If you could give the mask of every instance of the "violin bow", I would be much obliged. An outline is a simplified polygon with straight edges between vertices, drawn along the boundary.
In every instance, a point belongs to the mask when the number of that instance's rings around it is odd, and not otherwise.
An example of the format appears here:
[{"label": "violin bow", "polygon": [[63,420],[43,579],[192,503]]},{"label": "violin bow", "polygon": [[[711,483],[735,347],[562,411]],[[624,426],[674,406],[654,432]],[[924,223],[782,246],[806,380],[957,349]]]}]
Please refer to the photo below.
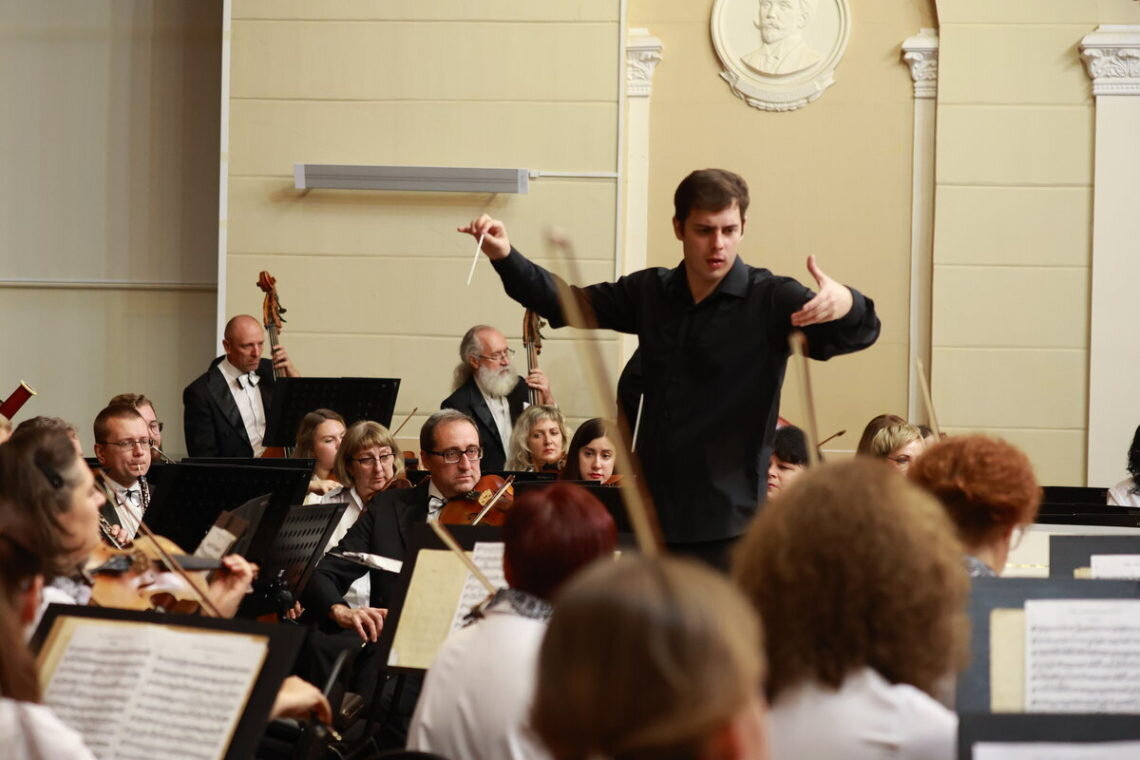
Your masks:
[{"label": "violin bow", "polygon": [[418,407],[414,407],[412,411],[407,415],[396,429],[391,433],[391,437],[394,439],[404,427],[418,411]]},{"label": "violin bow", "polygon": [[[618,423],[609,435],[615,446],[619,468],[632,476],[633,487],[624,487],[620,490],[640,551],[647,556],[655,556],[662,551],[661,531],[639,462],[632,454],[626,437],[627,421],[625,425]],[[604,409],[609,406],[608,389],[612,388],[597,340],[575,340],[574,344],[582,360],[597,409]],[[587,299],[577,297],[572,288],[561,277],[553,276],[566,325],[581,328],[596,328],[597,322]],[[568,238],[553,230],[547,232],[547,240],[560,254],[572,279],[581,281],[580,273]],[[617,416],[625,416],[619,405]]]},{"label": "violin bow", "polygon": [[515,480],[514,474],[507,476],[502,485],[493,495],[487,504],[471,523],[472,526],[477,525],[495,505],[508,491]]},{"label": "violin bow", "polygon": [[208,610],[213,617],[221,618],[225,617],[205,592],[173,556],[162,547],[156,536],[146,524],[144,520],[139,520],[139,529],[150,541],[169,568],[182,578],[194,592],[202,606]]},{"label": "violin bow", "polygon": [[923,394],[923,398],[930,424],[936,439],[941,439],[942,435],[936,412],[935,411],[930,386],[923,362],[920,358],[916,358],[916,364],[918,377]]},{"label": "violin bow", "polygon": [[495,594],[498,590],[490,580],[459,545],[446,527],[437,520],[428,523],[447,548],[455,554],[472,574],[484,587],[491,594]]},{"label": "violin bow", "polygon": [[841,429],[824,439],[819,442],[817,446],[821,447],[829,442],[846,434],[846,429]]},{"label": "violin bow", "polygon": [[805,431],[808,439],[808,451],[809,465],[814,467],[820,464],[818,428],[809,372],[806,337],[801,330],[793,330],[788,337],[790,352],[798,358],[799,375],[801,391],[806,415]]}]

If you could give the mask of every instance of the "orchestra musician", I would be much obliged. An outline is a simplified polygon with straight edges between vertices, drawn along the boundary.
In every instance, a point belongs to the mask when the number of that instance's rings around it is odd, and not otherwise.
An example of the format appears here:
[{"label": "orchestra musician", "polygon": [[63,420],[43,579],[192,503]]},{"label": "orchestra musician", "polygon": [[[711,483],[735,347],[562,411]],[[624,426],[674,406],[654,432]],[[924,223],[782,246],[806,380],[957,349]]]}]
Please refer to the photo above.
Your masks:
[{"label": "orchestra musician", "polygon": [[101,510],[106,521],[111,527],[112,537],[121,544],[129,543],[136,535],[151,498],[150,487],[144,478],[150,468],[152,441],[148,424],[142,415],[132,406],[123,404],[105,407],[96,417],[93,426],[95,443],[94,452],[102,467],[97,479],[106,492],[107,502]]},{"label": "orchestra musician", "polygon": [[1005,567],[1009,553],[1035,520],[1042,496],[1031,462],[1021,450],[1006,441],[982,435],[953,436],[935,444],[911,465],[907,474],[910,480],[931,493],[942,505],[954,523],[965,552],[965,563],[971,577],[992,577],[1000,575]]},{"label": "orchestra musician", "polygon": [[789,425],[777,429],[774,437],[772,454],[770,458],[767,480],[767,497],[772,498],[799,477],[809,464],[808,444],[803,430],[795,426]]},{"label": "orchestra musician", "polygon": [[765,507],[735,551],[733,576],[761,615],[768,661],[769,737],[772,757],[869,759],[887,756],[928,760],[952,760],[955,756],[957,716],[934,698],[947,678],[966,665],[968,578],[953,527],[940,505],[929,495],[873,460],[859,459],[812,468]]},{"label": "orchestra musician", "polygon": [[4,415],[0,414],[0,444],[6,441],[11,435],[13,428],[11,421]]},{"label": "orchestra musician", "polygon": [[[362,420],[353,424],[344,435],[334,459],[335,473],[342,484],[321,496],[321,503],[347,502],[347,507],[325,548],[326,553],[339,544],[364,511],[369,502],[395,478],[403,474],[403,460],[400,450],[388,429],[374,421]],[[370,575],[365,573],[354,581],[343,597],[352,609],[370,607]]]},{"label": "orchestra musician", "polygon": [[[657,268],[633,273],[614,282],[573,289],[574,296],[588,305],[596,326],[638,335],[644,404],[637,448],[668,546],[723,566],[728,548],[745,531],[764,496],[763,485],[778,413],[781,384],[789,352],[788,335],[794,329],[804,330],[811,358],[822,359],[868,347],[877,339],[880,325],[871,300],[827,276],[810,256],[807,265],[820,290],[816,295],[794,280],[746,265],[736,252],[744,233],[749,197],[745,180],[730,172],[712,169],[690,173],[679,185],[674,196],[673,231],[682,248],[683,262],[672,270]],[[566,324],[554,275],[530,261],[512,247],[504,224],[484,214],[458,230],[482,241],[482,248],[498,273],[509,296],[559,327]],[[700,442],[699,456],[693,456],[694,442]]]},{"label": "orchestra musician", "polygon": [[566,459],[566,465],[560,476],[562,480],[589,480],[604,483],[615,474],[616,452],[614,445],[608,436],[608,430],[612,423],[601,418],[593,418],[582,423],[576,431],[570,444]]},{"label": "orchestra musician", "polygon": [[65,433],[71,441],[77,456],[83,457],[84,453],[75,426],[59,417],[37,416],[23,421],[16,427],[16,431],[36,429],[46,429],[55,430]]},{"label": "orchestra musician", "polygon": [[906,423],[889,425],[880,429],[871,440],[869,456],[885,460],[897,471],[905,474],[913,463],[923,454],[926,446],[922,432],[918,427]]},{"label": "orchestra musician", "polygon": [[617,544],[616,523],[600,502],[583,488],[565,483],[525,492],[516,499],[502,526],[503,568],[508,585],[471,613],[472,623],[449,636],[439,650],[427,674],[409,731],[408,748],[466,760],[537,760],[547,756],[525,727],[533,693],[537,655],[557,591],[579,570],[597,559],[611,559]]},{"label": "orchestra musician", "polygon": [[259,457],[265,450],[263,443],[266,425],[266,414],[271,400],[275,368],[289,377],[300,376],[282,345],[277,346],[271,361],[262,357],[265,330],[253,316],[241,315],[232,318],[226,325],[222,342],[224,355],[215,359],[208,370],[187,386],[183,392],[185,436],[189,457]]},{"label": "orchestra musician", "polygon": [[152,401],[147,396],[137,393],[122,393],[113,397],[108,401],[107,406],[127,405],[135,408],[146,421],[153,447],[159,451],[162,451],[162,434],[164,423],[159,420]]},{"label": "orchestra musician", "polygon": [[745,598],[723,576],[691,561],[659,556],[630,555],[613,562],[598,561],[568,582],[560,593],[540,651],[532,724],[554,760],[672,758],[711,760],[767,760],[765,704],[762,694],[764,663],[759,621]]},{"label": "orchestra musician", "polygon": [[[339,487],[341,483],[335,470],[338,450],[346,432],[345,422],[342,416],[333,410],[321,408],[308,413],[303,417],[298,427],[293,453],[293,457],[300,459],[314,458],[315,462],[309,489],[310,494],[323,494]],[[307,497],[306,503],[311,503]]]},{"label": "orchestra musician", "polygon": [[898,415],[890,414],[880,414],[870,420],[865,427],[856,449],[856,455],[871,455],[871,443],[877,433],[882,429],[891,425],[906,424],[906,420]]},{"label": "orchestra musician", "polygon": [[500,331],[488,325],[476,325],[468,330],[462,338],[459,349],[461,360],[455,371],[453,393],[441,403],[441,407],[459,410],[475,420],[484,452],[483,469],[487,471],[503,471],[507,457],[507,448],[515,422],[527,405],[528,388],[539,390],[543,406],[555,406],[555,400],[545,373],[537,368],[530,371],[525,379],[517,375],[512,366],[513,351]]},{"label": "orchestra musician", "polygon": [[506,471],[560,471],[565,463],[569,438],[563,414],[557,407],[542,405],[533,405],[526,408],[516,421],[510,437],[509,454],[505,467]]}]

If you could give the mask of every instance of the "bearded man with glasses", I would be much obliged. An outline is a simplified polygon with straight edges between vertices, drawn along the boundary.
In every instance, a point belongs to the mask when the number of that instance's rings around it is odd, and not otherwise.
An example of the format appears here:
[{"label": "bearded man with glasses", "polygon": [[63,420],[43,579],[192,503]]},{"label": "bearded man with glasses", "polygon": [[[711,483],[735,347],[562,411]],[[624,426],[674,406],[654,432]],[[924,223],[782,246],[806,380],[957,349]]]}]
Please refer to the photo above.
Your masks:
[{"label": "bearded man with glasses", "polygon": [[138,531],[139,523],[150,501],[149,487],[142,479],[150,469],[152,441],[147,421],[134,407],[124,404],[107,406],[95,418],[93,429],[95,442],[94,451],[102,470],[96,475],[107,496],[107,502],[100,508],[103,516],[111,526],[112,535],[118,542],[125,543],[133,539]]},{"label": "bearded man with glasses", "polygon": [[441,407],[459,410],[472,418],[479,433],[480,445],[484,449],[483,470],[488,472],[503,471],[507,457],[507,449],[514,423],[527,405],[528,391],[533,388],[540,393],[542,406],[556,406],[548,378],[539,368],[532,369],[525,379],[516,374],[511,362],[516,351],[509,347],[505,336],[498,330],[487,325],[476,325],[467,331],[461,342],[459,351],[461,360],[455,371],[453,393],[441,403]]}]

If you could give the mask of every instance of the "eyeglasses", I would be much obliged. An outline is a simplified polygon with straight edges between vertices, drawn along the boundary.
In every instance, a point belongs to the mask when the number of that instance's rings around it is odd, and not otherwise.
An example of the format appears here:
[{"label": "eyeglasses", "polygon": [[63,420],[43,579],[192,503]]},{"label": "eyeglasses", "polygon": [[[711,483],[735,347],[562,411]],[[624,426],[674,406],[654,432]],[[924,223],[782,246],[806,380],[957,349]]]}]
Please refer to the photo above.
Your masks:
[{"label": "eyeglasses", "polygon": [[464,450],[454,449],[449,449],[442,452],[428,450],[427,453],[441,457],[446,464],[455,464],[460,461],[461,455],[470,461],[477,461],[483,459],[483,450],[481,447],[471,446]]},{"label": "eyeglasses", "polygon": [[102,445],[111,446],[115,447],[124,452],[137,447],[145,450],[150,448],[154,444],[153,440],[148,438],[144,439],[129,439],[121,441],[104,441],[98,442]]},{"label": "eyeglasses", "polygon": [[148,425],[149,430],[152,432],[162,432],[164,428],[164,423],[160,421],[151,421]]},{"label": "eyeglasses", "polygon": [[394,455],[390,453],[376,457],[372,456],[357,458],[349,457],[350,461],[356,462],[362,466],[370,468],[377,465],[384,466],[393,460]]},{"label": "eyeglasses", "polygon": [[516,353],[514,349],[508,348],[488,355],[478,354],[478,358],[490,361],[499,362],[513,358]]}]

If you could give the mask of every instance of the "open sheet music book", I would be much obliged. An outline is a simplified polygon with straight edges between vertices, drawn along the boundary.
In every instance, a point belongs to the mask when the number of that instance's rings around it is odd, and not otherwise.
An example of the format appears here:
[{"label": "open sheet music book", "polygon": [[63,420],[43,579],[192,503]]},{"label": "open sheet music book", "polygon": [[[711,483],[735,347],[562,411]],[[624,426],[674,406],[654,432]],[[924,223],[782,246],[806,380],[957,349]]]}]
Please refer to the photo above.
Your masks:
[{"label": "open sheet music book", "polygon": [[[441,645],[451,632],[462,627],[471,608],[490,596],[486,589],[450,550],[421,549],[417,556],[415,566],[388,658],[388,665],[412,669],[428,669]],[[470,555],[477,566],[497,588],[506,588],[502,566],[503,546],[502,542],[476,542]]]},{"label": "open sheet music book", "polygon": [[45,704],[64,722],[79,732],[93,752],[100,758],[126,760],[172,757],[207,760],[225,757],[270,649],[268,636],[146,622],[62,616],[56,618],[37,659]]}]

